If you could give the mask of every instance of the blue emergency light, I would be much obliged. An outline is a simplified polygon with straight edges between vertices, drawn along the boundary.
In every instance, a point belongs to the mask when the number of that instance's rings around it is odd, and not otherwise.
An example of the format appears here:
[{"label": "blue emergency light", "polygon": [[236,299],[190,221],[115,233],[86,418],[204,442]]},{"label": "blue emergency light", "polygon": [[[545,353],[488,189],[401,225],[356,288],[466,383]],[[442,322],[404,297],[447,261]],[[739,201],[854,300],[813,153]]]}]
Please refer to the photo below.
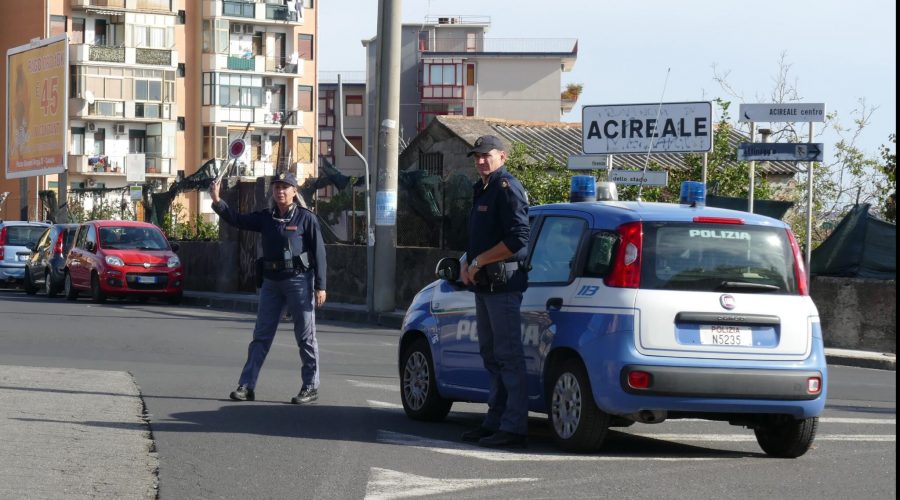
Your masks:
[{"label": "blue emergency light", "polygon": [[570,198],[570,202],[575,202],[596,201],[596,182],[594,177],[589,175],[576,175],[571,178]]},{"label": "blue emergency light", "polygon": [[685,181],[681,183],[680,198],[679,204],[688,205],[694,207],[700,207],[705,206],[705,186],[702,182],[694,181]]}]

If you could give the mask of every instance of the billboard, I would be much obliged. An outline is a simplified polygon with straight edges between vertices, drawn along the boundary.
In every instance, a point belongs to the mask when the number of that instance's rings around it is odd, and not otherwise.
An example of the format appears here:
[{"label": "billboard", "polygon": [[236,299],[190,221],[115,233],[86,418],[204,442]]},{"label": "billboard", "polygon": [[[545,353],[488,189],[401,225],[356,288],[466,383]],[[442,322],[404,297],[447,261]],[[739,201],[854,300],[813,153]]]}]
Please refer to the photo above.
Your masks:
[{"label": "billboard", "polygon": [[6,62],[7,85],[6,92],[6,178],[10,179],[60,173],[66,170],[68,71],[68,46],[66,34],[56,36],[9,49]]},{"label": "billboard", "polygon": [[613,154],[707,152],[711,151],[713,138],[712,105],[710,101],[646,104],[606,105],[586,105],[582,107],[582,149],[585,154]]}]

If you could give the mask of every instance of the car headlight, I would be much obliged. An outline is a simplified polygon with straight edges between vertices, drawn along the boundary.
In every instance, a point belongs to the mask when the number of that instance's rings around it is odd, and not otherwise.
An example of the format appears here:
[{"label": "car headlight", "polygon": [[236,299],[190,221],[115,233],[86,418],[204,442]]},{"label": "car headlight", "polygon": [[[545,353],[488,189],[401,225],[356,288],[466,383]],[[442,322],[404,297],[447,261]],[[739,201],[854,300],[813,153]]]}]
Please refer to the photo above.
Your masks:
[{"label": "car headlight", "polygon": [[121,258],[117,256],[112,256],[110,255],[105,257],[105,259],[106,263],[112,266],[124,266],[124,262]]},{"label": "car headlight", "polygon": [[174,256],[169,258],[167,262],[167,266],[170,268],[174,268],[179,266],[180,265],[180,261],[178,257]]}]

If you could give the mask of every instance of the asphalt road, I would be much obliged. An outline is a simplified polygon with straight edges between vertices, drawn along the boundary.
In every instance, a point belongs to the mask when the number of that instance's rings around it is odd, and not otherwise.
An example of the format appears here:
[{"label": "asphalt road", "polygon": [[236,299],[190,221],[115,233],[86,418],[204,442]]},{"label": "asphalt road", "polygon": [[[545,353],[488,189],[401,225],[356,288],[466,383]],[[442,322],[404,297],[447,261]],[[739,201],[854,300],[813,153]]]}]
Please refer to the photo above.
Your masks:
[{"label": "asphalt road", "polygon": [[770,459],[760,451],[751,430],[705,421],[677,421],[613,430],[602,452],[590,455],[566,455],[553,448],[545,418],[535,414],[531,420],[529,449],[521,453],[494,452],[459,443],[458,434],[478,424],[485,406],[457,403],[446,422],[429,424],[407,420],[400,406],[396,364],[396,332],[363,325],[323,322],[318,325],[322,370],[319,402],[303,407],[286,404],[300,388],[298,353],[289,324],[282,324],[259,381],[255,403],[237,403],[227,400],[241,369],[254,319],[252,315],[152,303],[112,302],[102,305],[25,295],[20,291],[0,290],[0,364],[127,371],[133,374],[146,405],[159,459],[159,498],[404,498],[433,494],[435,498],[595,498],[607,496],[643,498],[896,498],[896,372],[837,366],[830,367],[829,399],[813,450],[796,460]]}]

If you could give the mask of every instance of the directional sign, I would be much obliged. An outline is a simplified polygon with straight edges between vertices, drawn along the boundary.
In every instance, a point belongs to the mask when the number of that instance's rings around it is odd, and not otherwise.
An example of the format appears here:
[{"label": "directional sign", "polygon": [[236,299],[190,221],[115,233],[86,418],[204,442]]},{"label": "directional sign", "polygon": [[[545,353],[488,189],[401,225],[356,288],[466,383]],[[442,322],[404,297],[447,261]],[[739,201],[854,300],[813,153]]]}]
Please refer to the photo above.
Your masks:
[{"label": "directional sign", "polygon": [[741,104],[739,111],[739,122],[825,122],[825,103],[774,103],[772,104]]},{"label": "directional sign", "polygon": [[608,155],[569,155],[567,162],[567,168],[571,170],[589,170],[608,169]]},{"label": "directional sign", "polygon": [[823,162],[824,148],[822,143],[741,143],[737,152],[737,159],[743,161],[786,161],[809,162]]},{"label": "directional sign", "polygon": [[621,185],[665,186],[667,185],[667,171],[648,171],[634,170],[612,169],[609,174],[609,180]]},{"label": "directional sign", "polygon": [[712,107],[711,102],[680,102],[671,103],[582,106],[582,151],[588,154],[703,152],[711,151],[713,134]]}]

